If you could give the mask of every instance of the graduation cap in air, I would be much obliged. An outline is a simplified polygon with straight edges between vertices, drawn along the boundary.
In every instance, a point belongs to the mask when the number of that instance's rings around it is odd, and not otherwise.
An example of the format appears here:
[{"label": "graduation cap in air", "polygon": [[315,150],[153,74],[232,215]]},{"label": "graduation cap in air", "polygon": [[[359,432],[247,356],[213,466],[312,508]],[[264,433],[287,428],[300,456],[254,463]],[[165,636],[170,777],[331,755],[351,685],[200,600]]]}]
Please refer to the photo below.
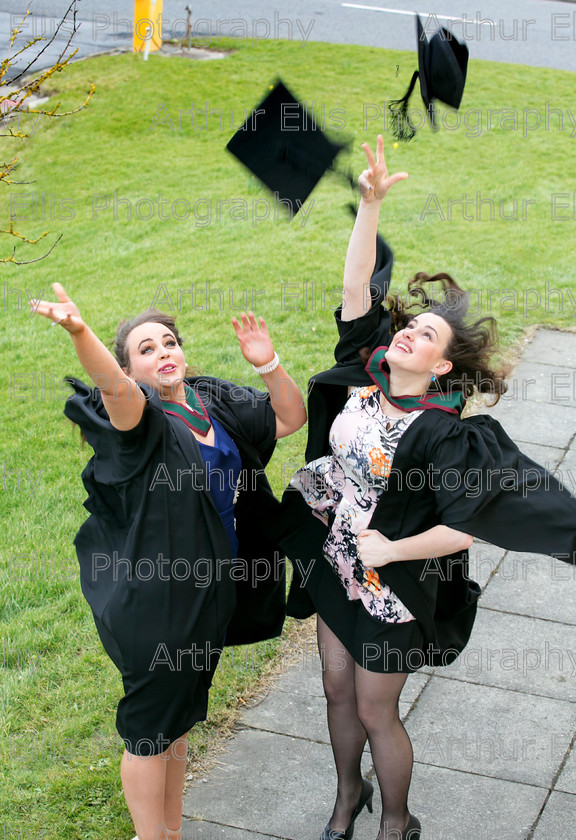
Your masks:
[{"label": "graduation cap in air", "polygon": [[416,131],[410,121],[408,110],[408,101],[418,78],[420,82],[420,91],[433,129],[436,129],[433,100],[437,99],[454,108],[459,108],[464,91],[469,53],[467,45],[459,42],[449,30],[440,27],[428,42],[420,17],[416,15],[416,22],[418,46],[418,71],[414,72],[408,90],[402,99],[390,102],[388,106],[392,116],[392,127],[394,136],[398,139],[408,141],[412,139]]},{"label": "graduation cap in air", "polygon": [[227,149],[234,155],[261,181],[275,193],[292,216],[296,214],[326,171],[331,169],[337,154],[349,144],[332,142],[319,128],[315,119],[278,78],[272,90],[252,113],[227,144]]}]

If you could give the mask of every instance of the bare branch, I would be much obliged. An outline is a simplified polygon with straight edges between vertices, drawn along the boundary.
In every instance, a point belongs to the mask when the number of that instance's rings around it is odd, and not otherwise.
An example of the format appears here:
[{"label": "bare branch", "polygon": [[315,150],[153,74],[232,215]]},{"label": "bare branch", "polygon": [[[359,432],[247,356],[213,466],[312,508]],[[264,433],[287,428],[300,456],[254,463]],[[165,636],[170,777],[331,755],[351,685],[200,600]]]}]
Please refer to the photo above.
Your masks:
[{"label": "bare branch", "polygon": [[11,162],[6,164],[2,164],[2,168],[4,171],[0,173],[0,181],[5,179],[16,168],[18,164],[17,165],[18,158],[14,158]]},{"label": "bare branch", "polygon": [[62,66],[69,62],[67,58],[63,63],[62,59],[66,52],[78,28],[76,20],[77,14],[77,10],[76,6],[77,0],[73,0],[52,35],[47,41],[45,45],[30,62],[12,81],[14,82],[23,77],[38,59],[55,40],[60,30],[67,18],[71,10],[73,10],[73,26],[72,31],[65,46],[55,64],[56,65],[62,63]]},{"label": "bare branch", "polygon": [[25,139],[29,138],[29,134],[19,131],[14,131],[11,129],[4,133],[0,133],[0,137],[12,137],[16,138]]},{"label": "bare branch", "polygon": [[60,71],[69,64],[78,51],[77,49],[62,61],[58,61],[51,67],[45,70],[34,80],[22,86],[12,93],[12,97],[24,93],[20,100],[20,105],[29,97],[38,91],[42,84],[55,73]]},{"label": "bare branch", "polygon": [[27,113],[32,114],[37,114],[60,118],[74,114],[75,114],[84,109],[90,100],[95,90],[95,85],[91,83],[91,89],[83,103],[75,109],[60,113],[56,113],[56,109],[60,106],[59,102],[52,111],[43,110],[29,109]]},{"label": "bare branch", "polygon": [[25,242],[29,244],[36,244],[43,239],[49,234],[49,231],[46,231],[40,236],[36,239],[32,240],[14,230],[14,218],[15,217],[11,216],[10,225],[10,230],[0,230],[0,234],[5,234],[13,236],[20,239]]},{"label": "bare branch", "polygon": [[3,60],[0,66],[0,81],[7,71],[8,67],[12,65],[17,57],[29,49],[44,38],[41,36],[35,36],[13,55],[8,57]]},{"label": "bare branch", "polygon": [[[76,108],[59,114],[60,103],[49,109],[31,108],[24,104],[33,94],[37,93],[43,83],[70,63],[79,50],[71,50],[71,41],[78,30],[77,13],[77,0],[71,0],[70,5],[50,37],[36,36],[30,38],[25,45],[0,62],[0,88],[7,83],[5,78],[9,68],[14,66],[14,60],[25,54],[41,41],[46,43],[29,61],[30,53],[24,59],[26,65],[11,81],[17,85],[9,94],[0,96],[0,123],[5,125],[5,131],[0,132],[0,137],[11,137],[23,139],[29,136],[23,129],[20,114],[41,115],[49,117],[61,117],[75,114],[84,109],[90,100],[95,90],[95,85],[91,86],[84,102]],[[50,247],[42,256],[28,260],[16,260],[16,251],[23,243],[34,245],[43,240],[51,231],[46,231],[36,238],[32,239],[16,230],[14,226],[16,216],[11,214],[9,229],[0,229],[0,235],[10,236],[20,241],[19,245],[15,245],[10,256],[0,258],[0,263],[12,263],[19,266],[38,262],[48,257],[62,238],[61,233]],[[37,61],[55,41],[64,26],[65,22],[69,22],[70,12],[72,26],[69,36],[57,59],[47,68],[33,73],[33,78],[27,79],[26,75]],[[18,157],[11,161],[0,164],[0,182],[9,185],[21,185],[35,182],[17,181],[10,177],[18,165]],[[12,29],[10,39],[10,51],[15,46],[17,38],[23,32],[24,24],[30,13],[28,10],[17,26]],[[5,124],[15,117],[19,120],[15,129]]]},{"label": "bare branch", "polygon": [[38,258],[32,260],[20,261],[15,259],[15,247],[11,256],[6,258],[0,258],[0,263],[7,263],[9,262],[19,266],[34,263],[42,260],[46,258],[51,253],[62,238],[63,234],[60,234],[50,248],[45,254]]},{"label": "bare branch", "polygon": [[16,26],[12,31],[10,39],[10,46],[13,46],[14,43],[18,34],[22,31],[19,27],[23,25],[27,18],[31,14],[31,10],[27,10],[24,15],[19,25]]},{"label": "bare branch", "polygon": [[4,171],[0,172],[0,182],[7,184],[25,185],[35,183],[35,181],[17,181],[9,179],[8,177],[14,169],[16,169],[18,165],[18,158],[16,158],[9,164],[2,164],[1,167]]}]

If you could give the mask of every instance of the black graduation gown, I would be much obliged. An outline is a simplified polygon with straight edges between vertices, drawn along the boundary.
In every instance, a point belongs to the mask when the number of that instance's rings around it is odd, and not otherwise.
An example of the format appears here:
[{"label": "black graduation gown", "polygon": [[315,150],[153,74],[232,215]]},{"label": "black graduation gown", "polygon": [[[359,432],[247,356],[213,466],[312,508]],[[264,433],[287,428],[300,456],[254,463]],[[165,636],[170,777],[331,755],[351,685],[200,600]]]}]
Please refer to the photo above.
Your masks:
[{"label": "black graduation gown", "polygon": [[276,545],[259,530],[255,516],[278,507],[263,470],[275,447],[276,418],[267,394],[207,376],[186,380],[199,393],[210,415],[219,421],[237,445],[242,461],[240,493],[236,507],[236,530],[239,541],[238,558],[233,557],[227,533],[207,485],[202,456],[195,437],[181,420],[163,411],[157,392],[142,384],[147,403],[140,424],[127,432],[113,428],[98,391],[73,378],[68,380],[76,392],[66,402],[65,415],[78,425],[95,452],[81,476],[89,496],[84,504],[91,514],[74,539],[80,565],[82,590],[91,607],[104,647],[122,674],[125,692],[117,711],[117,727],[129,751],[141,755],[157,754],[206,715],[208,692],[223,644],[245,643],[279,635],[285,615],[285,569]]},{"label": "black graduation gown", "polygon": [[[398,443],[386,492],[381,495],[369,525],[393,540],[416,535],[440,523],[508,549],[548,554],[576,563],[576,500],[542,467],[523,455],[496,420],[484,414],[462,419],[440,409],[426,409],[409,427]],[[313,515],[298,491],[290,487],[283,494],[280,543],[295,566],[287,613],[303,618],[317,610],[360,665],[371,670],[411,671],[423,665],[445,665],[453,661],[468,641],[473,625],[480,588],[468,576],[468,552],[452,557],[426,559],[390,564],[376,569],[382,582],[391,588],[417,620],[423,638],[399,636],[399,624],[390,644],[398,637],[404,649],[400,667],[396,667],[399,658],[373,655],[375,627],[362,616],[359,602],[344,602],[343,590],[322,554],[327,527]],[[340,338],[335,350],[336,366],[311,378],[308,407],[309,430],[306,460],[311,461],[329,453],[329,429],[347,399],[347,387],[373,384],[358,355],[359,349],[390,344],[390,314],[381,304],[385,290],[376,284],[373,307],[363,317],[345,323],[335,312]],[[421,647],[409,661],[406,654],[421,643]]]}]

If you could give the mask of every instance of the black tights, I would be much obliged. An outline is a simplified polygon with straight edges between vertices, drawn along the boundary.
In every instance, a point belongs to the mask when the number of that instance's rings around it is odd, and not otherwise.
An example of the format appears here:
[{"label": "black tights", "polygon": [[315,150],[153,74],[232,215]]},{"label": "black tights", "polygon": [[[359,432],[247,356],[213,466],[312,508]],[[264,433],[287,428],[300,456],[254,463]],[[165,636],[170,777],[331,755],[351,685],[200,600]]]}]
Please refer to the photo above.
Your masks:
[{"label": "black tights", "polygon": [[332,830],[345,831],[361,793],[361,757],[367,738],[382,798],[382,813],[378,840],[398,840],[409,819],[407,800],[412,771],[413,755],[411,743],[399,716],[398,702],[407,674],[386,674],[370,672],[358,665],[322,619],[318,616],[318,640],[323,672],[323,681],[327,704],[328,723],[338,780],[337,798],[330,822]]}]

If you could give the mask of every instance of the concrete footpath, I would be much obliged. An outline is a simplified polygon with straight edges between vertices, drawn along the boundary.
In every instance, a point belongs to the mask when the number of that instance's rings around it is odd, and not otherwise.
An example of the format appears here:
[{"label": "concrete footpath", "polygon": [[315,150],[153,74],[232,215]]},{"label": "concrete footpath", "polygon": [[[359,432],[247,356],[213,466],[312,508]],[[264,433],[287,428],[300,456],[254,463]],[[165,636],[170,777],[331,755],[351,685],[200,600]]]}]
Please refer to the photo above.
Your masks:
[{"label": "concrete footpath", "polygon": [[[575,840],[576,829],[576,568],[548,557],[506,551],[478,542],[471,551],[471,575],[484,589],[470,645],[452,666],[409,675],[401,700],[402,717],[413,744],[415,760],[409,807],[422,820],[422,840]],[[211,773],[190,785],[185,798],[184,840],[262,840],[266,838],[318,840],[331,812],[337,786],[329,741],[318,657],[310,639],[282,672],[266,695],[243,713],[237,733]],[[528,344],[510,382],[510,394],[490,411],[531,458],[561,473],[566,487],[576,495],[576,334],[541,329]],[[364,810],[356,823],[355,840],[374,840],[378,832],[380,802],[376,783],[373,815]],[[364,775],[375,779],[368,749],[363,763]]]}]

